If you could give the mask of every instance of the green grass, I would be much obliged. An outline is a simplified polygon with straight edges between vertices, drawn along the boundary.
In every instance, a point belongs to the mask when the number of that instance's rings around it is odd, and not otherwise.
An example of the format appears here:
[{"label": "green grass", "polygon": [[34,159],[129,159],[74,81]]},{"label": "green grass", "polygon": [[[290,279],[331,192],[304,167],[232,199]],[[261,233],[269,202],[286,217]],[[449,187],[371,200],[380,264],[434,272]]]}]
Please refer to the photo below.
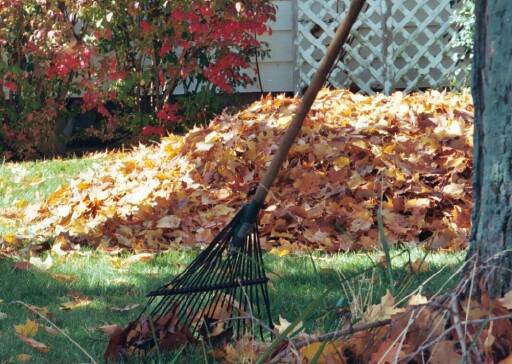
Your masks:
[{"label": "green grass", "polygon": [[61,160],[48,160],[18,163],[0,163],[0,194],[3,198],[0,201],[0,209],[12,207],[21,201],[26,201],[32,203],[43,201],[45,199],[62,184],[67,183],[72,179],[89,168],[98,168],[104,163],[104,159],[100,157],[98,158],[86,157],[84,158],[72,158]]},{"label": "green grass", "polygon": [[[120,269],[114,267],[104,255],[91,252],[56,263],[47,271],[41,272],[16,270],[11,259],[0,259],[0,275],[2,279],[0,286],[0,311],[8,316],[0,320],[0,363],[15,358],[20,354],[32,355],[32,363],[53,363],[90,362],[87,356],[67,338],[62,334],[52,336],[40,328],[34,338],[52,347],[48,353],[40,353],[21,342],[16,335],[14,325],[24,324],[30,313],[18,301],[47,308],[52,314],[51,320],[74,340],[99,363],[109,338],[96,328],[103,325],[118,324],[124,327],[140,313],[140,309],[147,301],[145,296],[148,292],[166,282],[195,256],[196,252],[183,250],[159,255],[152,262],[143,263],[137,262]],[[267,254],[265,258],[266,267],[271,279],[270,291],[273,321],[278,322],[279,314],[290,322],[301,317],[306,306],[329,287],[335,287],[308,319],[303,320],[307,332],[323,333],[338,329],[350,307],[354,308],[378,302],[390,287],[384,268],[374,266],[376,259],[375,255],[347,253],[328,256],[320,254],[298,256],[293,255],[280,258]],[[404,253],[393,259],[393,274],[398,298],[404,297],[433,276],[429,282],[424,284],[424,292],[436,295],[442,286],[444,291],[457,283],[457,277],[450,278],[463,260],[463,254],[434,253],[426,257],[430,270],[415,275],[403,264],[426,254],[419,250],[413,250],[410,254]],[[71,300],[65,295],[71,291],[77,291],[92,299],[92,304],[69,311],[58,310],[60,305]],[[205,356],[202,347],[194,347],[180,352],[177,362],[203,363],[213,360]],[[136,303],[142,306],[129,311],[118,313],[105,309],[109,306],[122,307]],[[61,282],[52,277],[51,273],[75,275],[79,278],[71,282]],[[178,355],[174,353],[155,362],[169,362]],[[357,324],[357,312],[353,312],[352,320]],[[31,318],[47,326],[42,318]],[[396,256],[400,252],[392,251],[390,256]]]},{"label": "green grass", "polygon": [[[167,282],[197,254],[192,250],[182,250],[159,255],[149,263],[133,263],[119,270],[103,255],[91,251],[62,261],[55,261],[49,271],[40,272],[14,269],[15,260],[0,257],[0,340],[0,363],[16,361],[19,354],[32,355],[31,363],[79,363],[90,362],[89,355],[100,363],[109,338],[97,328],[103,325],[118,324],[124,327],[139,314],[142,306],[147,302],[145,294]],[[375,266],[376,255],[364,253],[291,255],[280,258],[269,254],[265,256],[266,269],[271,279],[270,291],[273,321],[278,323],[279,315],[291,322],[296,319],[303,320],[306,332],[318,334],[336,330],[350,318],[355,325],[367,305],[377,303],[391,286],[392,278],[396,298],[400,299],[420,288],[429,295],[436,295],[458,283],[454,273],[464,260],[463,254],[432,253],[427,256],[429,270],[415,275],[405,264],[427,254],[422,250],[404,251],[391,250],[393,270],[391,278],[385,267]],[[101,168],[106,158],[85,158],[20,163],[1,163],[0,169],[0,209],[12,207],[25,201],[32,203],[43,201],[58,187],[89,168]],[[46,326],[50,325],[42,319],[31,315],[20,302],[45,307],[52,313],[51,320],[62,332],[55,336],[40,328],[34,338],[52,347],[48,353],[40,353],[21,342],[16,335],[14,325],[24,324],[28,317]],[[203,363],[214,361],[205,355],[203,347],[195,347],[159,358],[154,358],[154,362],[174,362]],[[68,311],[59,310],[60,305],[71,300],[67,295],[71,291],[77,291],[93,300],[90,305]],[[334,287],[309,317],[304,317],[305,308],[330,287]],[[128,304],[141,304],[138,308],[125,312],[106,310],[110,306],[124,307]],[[75,281],[61,282],[50,275],[56,273],[78,276]],[[0,226],[0,235],[13,227]],[[62,333],[69,335],[81,348],[76,345]]]}]

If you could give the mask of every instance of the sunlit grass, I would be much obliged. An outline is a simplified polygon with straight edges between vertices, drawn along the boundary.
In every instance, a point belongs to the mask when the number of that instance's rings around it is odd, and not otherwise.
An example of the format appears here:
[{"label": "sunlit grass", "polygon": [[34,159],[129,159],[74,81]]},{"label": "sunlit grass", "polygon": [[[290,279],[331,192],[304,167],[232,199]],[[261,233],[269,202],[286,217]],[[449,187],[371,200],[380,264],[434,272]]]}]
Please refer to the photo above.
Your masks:
[{"label": "sunlit grass", "polygon": [[[15,261],[0,258],[0,273],[2,280],[0,287],[0,311],[8,316],[0,320],[0,341],[2,345],[2,358],[7,360],[23,353],[32,356],[32,362],[86,362],[88,358],[61,334],[53,336],[41,328],[34,338],[52,347],[48,353],[40,353],[21,342],[15,334],[14,325],[22,324],[29,318],[47,326],[42,319],[31,316],[23,306],[12,302],[19,301],[47,308],[52,314],[51,320],[86,350],[93,357],[101,363],[108,339],[97,327],[104,325],[118,324],[124,327],[140,313],[140,309],[147,303],[146,294],[166,282],[192,260],[197,252],[192,250],[180,250],[158,255],[151,262],[137,262],[121,267],[115,266],[116,259],[100,253],[89,252],[59,261],[55,256],[53,266],[47,271],[21,271],[14,268]],[[323,333],[338,329],[351,307],[368,305],[379,301],[390,286],[383,267],[376,265],[378,254],[350,253],[328,255],[316,254],[294,255],[279,257],[265,254],[266,269],[271,279],[270,292],[273,322],[278,322],[280,316],[290,321],[300,318],[306,306],[330,286],[335,287],[309,319],[303,320],[306,332]],[[408,269],[409,254],[404,253],[392,260],[398,298],[404,297],[415,290],[430,277],[435,277],[423,286],[423,292],[434,294],[446,283],[463,260],[463,254],[439,253],[429,254],[426,259],[429,265],[427,271],[415,274]],[[79,292],[93,300],[90,305],[67,311],[60,310],[58,306],[70,301],[69,292]],[[180,352],[180,362],[206,362],[202,347],[196,347]],[[115,312],[106,308],[112,306],[123,307],[129,304],[140,304],[137,308],[124,312]],[[54,273],[77,276],[74,280],[63,283],[50,275]],[[425,252],[417,249],[410,252],[411,259],[424,256]],[[443,290],[450,288],[458,282],[455,276]],[[401,252],[392,251],[392,256],[397,256]],[[357,323],[357,315],[351,318]]]},{"label": "sunlit grass", "polygon": [[104,158],[92,157],[82,157],[84,158],[53,159],[38,161],[16,163],[6,162],[0,164],[0,195],[4,197],[0,201],[0,209],[5,208],[14,207],[28,203],[33,203],[42,201],[48,197],[50,193],[57,189],[59,185],[67,183],[73,178],[90,168],[99,168],[104,162]]}]

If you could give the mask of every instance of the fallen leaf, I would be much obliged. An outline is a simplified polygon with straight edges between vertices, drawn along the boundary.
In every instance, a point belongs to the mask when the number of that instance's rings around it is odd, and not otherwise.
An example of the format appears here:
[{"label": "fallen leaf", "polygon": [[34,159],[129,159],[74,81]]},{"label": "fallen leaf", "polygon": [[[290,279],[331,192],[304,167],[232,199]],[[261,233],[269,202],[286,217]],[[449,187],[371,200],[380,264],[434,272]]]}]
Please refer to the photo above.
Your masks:
[{"label": "fallen leaf", "polygon": [[122,331],[122,329],[119,325],[115,324],[113,325],[106,325],[98,327],[101,331],[107,335],[111,336],[112,335],[120,330]]},{"label": "fallen leaf", "polygon": [[269,253],[275,255],[279,257],[282,257],[287,255],[291,253],[291,251],[287,248],[279,246],[280,247],[275,247],[270,250]]},{"label": "fallen leaf", "polygon": [[25,354],[18,354],[16,357],[17,360],[21,362],[24,362],[32,360],[33,357],[31,355]]},{"label": "fallen leaf", "polygon": [[333,342],[329,342],[322,348],[321,347],[323,343],[321,342],[315,342],[308,345],[300,349],[301,358],[306,360],[307,363],[311,362],[312,360],[317,354],[321,350],[321,354],[319,354],[317,364],[340,363],[345,363],[347,359],[343,353],[345,348],[349,346],[348,342],[340,340]]},{"label": "fallen leaf", "polygon": [[[274,326],[276,330],[280,333],[284,332],[291,324],[290,322],[283,318],[281,317],[283,316],[279,315],[279,324],[274,323]],[[302,322],[299,322],[292,330],[292,332],[297,330],[301,328],[303,326]]]},{"label": "fallen leaf", "polygon": [[47,345],[28,337],[18,334],[17,334],[19,339],[24,342],[24,343],[30,347],[35,349],[42,353],[46,353],[50,351],[50,347],[47,346]]},{"label": "fallen leaf", "polygon": [[[398,358],[406,356],[405,350],[409,349],[407,345],[395,340],[387,339],[389,340],[384,341],[372,355],[371,357],[370,364],[389,364],[396,363]],[[456,363],[454,362],[444,362],[447,363]]]},{"label": "fallen leaf", "polygon": [[140,253],[138,254],[132,255],[127,258],[126,261],[130,263],[135,262],[149,262],[154,259],[155,255],[156,254],[150,253]]},{"label": "fallen leaf", "polygon": [[48,255],[46,259],[43,262],[42,259],[38,257],[30,257],[30,262],[34,268],[41,271],[45,271],[51,268],[53,261],[50,255]]},{"label": "fallen leaf", "polygon": [[15,325],[15,329],[17,334],[21,335],[26,337],[33,336],[37,333],[38,329],[37,323],[34,321],[27,319],[25,324]]},{"label": "fallen leaf", "polygon": [[15,263],[15,269],[20,270],[30,270],[33,268],[33,264],[31,262],[27,261],[19,261]]},{"label": "fallen leaf", "polygon": [[410,268],[413,273],[420,273],[428,271],[429,267],[426,261],[422,258],[417,258],[415,261],[409,262],[407,264]]},{"label": "fallen leaf", "polygon": [[435,364],[456,363],[461,363],[464,361],[462,355],[458,353],[456,347],[458,343],[454,341],[443,340],[438,343],[432,349],[432,353],[430,357],[429,363]]},{"label": "fallen leaf", "polygon": [[91,304],[93,301],[87,298],[82,298],[84,299],[76,299],[72,301],[64,303],[59,306],[59,309],[64,311],[71,310],[86,306]]},{"label": "fallen leaf", "polygon": [[6,313],[0,312],[0,320],[7,318],[8,316]]},{"label": "fallen leaf", "polygon": [[415,294],[417,295],[412,295],[409,299],[407,303],[407,306],[422,305],[428,303],[428,299],[424,296],[420,294]]},{"label": "fallen leaf", "polygon": [[129,304],[123,307],[108,306],[106,309],[111,311],[118,312],[124,312],[128,311],[137,307],[139,307],[139,304]]},{"label": "fallen leaf", "polygon": [[76,275],[72,275],[60,274],[53,273],[49,275],[59,281],[63,282],[67,282],[74,281],[78,280],[78,277]]},{"label": "fallen leaf", "polygon": [[402,309],[395,308],[396,302],[388,289],[386,295],[382,296],[379,304],[371,305],[367,308],[366,312],[362,314],[363,321],[367,323],[378,321],[378,320],[389,319],[390,317],[398,312],[402,312],[404,310]]},{"label": "fallen leaf", "polygon": [[156,227],[162,229],[166,228],[171,229],[177,228],[180,224],[182,220],[178,217],[173,215],[167,215],[169,216],[165,216],[158,220]]},{"label": "fallen leaf", "polygon": [[43,326],[44,330],[49,334],[53,336],[55,336],[59,334],[59,332],[56,328],[47,326]]},{"label": "fallen leaf", "polygon": [[498,300],[501,302],[502,306],[509,310],[512,310],[512,290],[508,292],[501,298]]}]

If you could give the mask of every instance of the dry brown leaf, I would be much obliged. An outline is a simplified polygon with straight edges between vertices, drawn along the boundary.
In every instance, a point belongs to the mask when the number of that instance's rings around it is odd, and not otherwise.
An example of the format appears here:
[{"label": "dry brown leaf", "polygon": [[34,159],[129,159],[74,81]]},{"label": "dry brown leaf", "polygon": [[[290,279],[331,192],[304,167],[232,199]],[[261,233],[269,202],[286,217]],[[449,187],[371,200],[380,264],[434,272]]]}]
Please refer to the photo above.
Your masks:
[{"label": "dry brown leaf", "polygon": [[372,355],[371,357],[370,364],[389,364],[396,363],[398,358],[406,356],[406,350],[408,350],[408,344],[402,344],[398,341],[389,339],[384,341]]},{"label": "dry brown leaf", "polygon": [[25,343],[27,345],[32,348],[33,348],[42,353],[46,353],[50,351],[50,347],[49,347],[45,344],[28,337],[18,334],[17,334],[19,339]]},{"label": "dry brown leaf", "polygon": [[20,270],[31,270],[33,267],[32,263],[28,261],[19,261],[15,263],[15,269]]},{"label": "dry brown leaf", "polygon": [[362,318],[365,323],[375,322],[376,321],[390,318],[393,315],[399,312],[403,312],[403,309],[395,308],[396,302],[388,289],[386,295],[382,296],[380,304],[371,305],[368,307],[365,313],[363,313]]},{"label": "dry brown leaf", "polygon": [[417,258],[415,261],[409,262],[407,264],[410,268],[413,273],[420,273],[428,271],[429,267],[427,262],[423,259],[425,258]]},{"label": "dry brown leaf", "polygon": [[[275,209],[262,210],[260,231],[263,249],[270,250],[275,246],[274,231],[290,235],[278,237],[293,241],[293,249],[287,246],[273,251],[280,254],[299,249],[322,249],[327,252],[355,249],[374,249],[378,243],[375,190],[386,191],[382,214],[387,238],[392,243],[400,240],[419,244],[418,231],[430,231],[434,235],[423,242],[436,249],[461,249],[467,245],[470,227],[472,146],[472,103],[470,95],[437,92],[432,90],[423,93],[365,96],[351,93],[346,90],[324,90],[311,107],[314,120],[306,121],[286,163],[282,176],[273,188]],[[191,130],[185,136],[165,136],[159,145],[138,147],[129,153],[120,153],[101,169],[87,172],[61,187],[35,208],[21,204],[13,213],[0,213],[6,221],[27,221],[38,237],[55,236],[65,229],[69,234],[58,238],[53,248],[54,254],[63,255],[85,241],[93,247],[103,247],[113,243],[134,250],[159,249],[171,246],[187,246],[210,241],[250,196],[267,167],[300,100],[279,95],[265,97],[237,114],[223,114],[214,119],[208,128]],[[16,233],[4,236],[7,246],[18,246],[24,238]],[[350,235],[350,239],[332,227],[334,222]],[[121,268],[124,261],[111,262]]]},{"label": "dry brown leaf", "polygon": [[53,273],[49,275],[59,281],[63,282],[67,282],[74,281],[78,280],[78,277],[76,275],[72,275],[62,274]]},{"label": "dry brown leaf", "polygon": [[454,341],[443,340],[438,343],[435,347],[433,347],[429,362],[433,364],[458,363],[463,363],[463,358],[456,348],[458,343]]}]

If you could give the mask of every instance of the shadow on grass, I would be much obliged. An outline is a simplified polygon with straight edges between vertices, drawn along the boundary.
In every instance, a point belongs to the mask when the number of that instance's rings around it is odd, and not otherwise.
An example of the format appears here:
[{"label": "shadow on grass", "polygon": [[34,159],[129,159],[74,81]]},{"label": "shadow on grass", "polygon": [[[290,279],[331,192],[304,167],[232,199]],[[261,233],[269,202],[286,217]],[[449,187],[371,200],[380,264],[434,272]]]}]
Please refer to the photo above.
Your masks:
[{"label": "shadow on grass", "polygon": [[[76,342],[97,361],[101,362],[109,338],[99,330],[99,326],[117,324],[124,327],[138,316],[147,301],[145,294],[167,282],[187,264],[192,260],[196,253],[181,251],[161,255],[147,263],[134,263],[117,270],[105,256],[95,253],[71,259],[55,265],[46,272],[22,271],[15,269],[13,260],[0,259],[0,300],[5,301],[0,306],[0,311],[8,316],[0,320],[0,341],[3,347],[0,353],[0,361],[14,359],[20,354],[32,355],[32,362],[70,363],[87,361],[87,355],[62,334],[53,336],[41,326],[34,338],[50,346],[50,352],[41,353],[27,346],[17,338],[14,326],[22,324],[29,318],[45,326],[51,326],[47,322],[31,315],[27,309],[13,301],[20,301],[41,307],[46,307],[51,314],[49,319]],[[270,292],[273,321],[279,323],[279,315],[291,322],[301,316],[305,307],[328,287],[336,286],[310,318],[303,320],[307,332],[327,332],[337,329],[349,319],[350,308],[377,303],[390,286],[383,268],[375,265],[376,257],[363,254],[342,254],[334,256],[313,255],[279,257],[265,255],[266,270],[271,279]],[[397,298],[403,298],[423,284],[423,292],[430,295],[439,293],[439,288],[446,290],[457,283],[457,278],[454,274],[463,259],[461,255],[448,255],[428,259],[428,270],[415,274],[406,263],[408,259],[416,259],[421,253],[416,251],[413,256],[396,262],[393,270]],[[181,351],[178,362],[202,363],[213,360],[206,356],[202,346]],[[71,292],[78,292],[93,301],[88,305],[67,311],[60,310],[61,304],[74,300],[67,295]],[[77,276],[74,280],[63,282],[51,276],[56,273]],[[107,307],[124,307],[130,304],[141,305],[125,312],[114,312]],[[172,353],[159,359],[169,363],[177,355]]]}]

